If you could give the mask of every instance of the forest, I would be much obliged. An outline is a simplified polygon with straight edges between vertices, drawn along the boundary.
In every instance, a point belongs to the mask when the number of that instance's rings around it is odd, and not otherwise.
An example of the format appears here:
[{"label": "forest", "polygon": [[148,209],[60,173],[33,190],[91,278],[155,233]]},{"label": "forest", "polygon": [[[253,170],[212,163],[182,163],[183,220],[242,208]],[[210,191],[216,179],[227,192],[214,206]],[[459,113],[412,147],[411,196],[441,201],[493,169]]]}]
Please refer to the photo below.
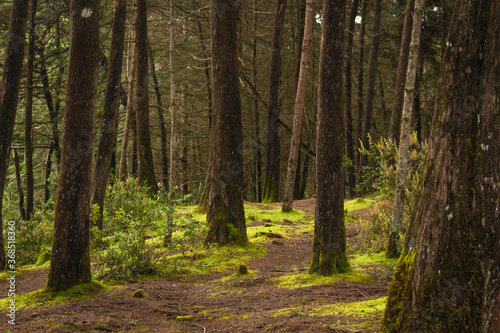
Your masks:
[{"label": "forest", "polygon": [[7,332],[500,332],[500,25],[500,0],[83,0],[5,0],[0,3],[0,301],[0,328]]}]

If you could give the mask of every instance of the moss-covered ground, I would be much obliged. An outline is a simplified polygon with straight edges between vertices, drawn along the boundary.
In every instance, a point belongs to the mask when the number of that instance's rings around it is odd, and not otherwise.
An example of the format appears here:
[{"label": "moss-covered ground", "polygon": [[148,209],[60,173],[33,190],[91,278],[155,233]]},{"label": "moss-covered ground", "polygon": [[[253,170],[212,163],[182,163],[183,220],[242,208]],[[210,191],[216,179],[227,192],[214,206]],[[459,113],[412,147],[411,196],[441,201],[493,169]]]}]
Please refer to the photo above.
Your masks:
[{"label": "moss-covered ground", "polygon": [[[154,246],[160,269],[152,275],[129,281],[106,280],[72,288],[66,292],[48,294],[39,289],[28,293],[22,293],[23,287],[28,284],[34,270],[47,270],[49,262],[18,269],[19,293],[16,297],[17,308],[25,311],[26,329],[36,331],[35,327],[46,327],[40,332],[69,327],[75,331],[109,330],[114,331],[149,331],[153,330],[197,332],[226,330],[255,332],[268,331],[321,331],[325,329],[367,332],[376,331],[385,306],[388,278],[397,260],[385,258],[384,253],[348,252],[352,272],[325,277],[308,273],[311,251],[314,220],[311,214],[298,210],[283,214],[280,205],[263,204],[245,204],[249,245],[245,247],[232,246],[224,247],[203,245],[203,239],[194,247],[162,248],[159,234],[149,236],[147,246]],[[179,208],[176,222],[186,217],[200,225],[204,223],[206,215],[196,211],[196,206]],[[375,203],[372,199],[346,201],[345,207],[352,220],[356,221],[356,210],[365,210]],[[189,228],[176,228],[176,236],[181,239]],[[9,299],[0,299],[0,309],[6,309]],[[7,274],[0,274],[0,284],[5,287]],[[92,316],[86,318],[82,308],[92,309]],[[348,229],[355,230],[351,221],[347,220]]]}]

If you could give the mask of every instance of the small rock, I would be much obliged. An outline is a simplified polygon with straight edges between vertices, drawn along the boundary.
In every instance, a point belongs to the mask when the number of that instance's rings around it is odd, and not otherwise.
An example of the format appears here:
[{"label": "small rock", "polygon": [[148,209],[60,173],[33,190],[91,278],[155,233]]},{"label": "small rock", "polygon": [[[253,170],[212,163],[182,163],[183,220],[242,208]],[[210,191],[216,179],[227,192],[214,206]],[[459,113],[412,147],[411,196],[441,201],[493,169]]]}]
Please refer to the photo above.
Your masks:
[{"label": "small rock", "polygon": [[270,238],[283,238],[283,236],[279,234],[271,232],[259,232],[255,235],[258,236],[264,236]]},{"label": "small rock", "polygon": [[271,227],[275,225],[271,223],[265,223],[264,227]]},{"label": "small rock", "polygon": [[144,298],[146,297],[145,294],[142,289],[139,289],[133,293],[132,296],[138,298]]},{"label": "small rock", "polygon": [[248,270],[246,266],[246,265],[242,264],[244,265],[240,265],[237,273],[239,275],[246,275],[248,274]]},{"label": "small rock", "polygon": [[191,315],[186,315],[188,316],[177,316],[176,318],[176,322],[189,322],[194,320],[197,319],[195,316]]}]

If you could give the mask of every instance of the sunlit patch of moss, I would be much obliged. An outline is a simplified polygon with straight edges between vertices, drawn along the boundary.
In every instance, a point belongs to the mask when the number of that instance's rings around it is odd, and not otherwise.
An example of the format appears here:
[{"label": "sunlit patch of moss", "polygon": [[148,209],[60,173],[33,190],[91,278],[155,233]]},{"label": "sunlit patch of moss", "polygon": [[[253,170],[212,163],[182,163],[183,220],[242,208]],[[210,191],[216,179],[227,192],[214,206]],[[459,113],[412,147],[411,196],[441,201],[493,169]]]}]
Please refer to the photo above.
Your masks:
[{"label": "sunlit patch of moss", "polygon": [[[43,269],[45,268],[49,268],[50,264],[50,261],[48,261],[43,264],[39,266],[36,266],[36,264],[27,265],[16,268],[16,271],[15,276],[18,277],[26,272]],[[9,277],[11,277],[11,273],[4,272],[0,272],[0,280],[5,280]]]},{"label": "sunlit patch of moss", "polygon": [[220,282],[225,282],[233,280],[247,277],[251,276],[255,276],[255,271],[250,270],[249,269],[247,274],[241,274],[238,272],[234,274],[227,276],[217,281]]},{"label": "sunlit patch of moss", "polygon": [[[282,225],[276,224],[269,227],[263,226],[265,225],[252,227],[252,226],[247,227],[247,233],[249,240],[259,243],[269,243],[275,240],[279,240],[280,237],[277,237],[277,235],[281,235],[285,239],[296,239],[298,234],[302,234],[305,230],[306,231],[312,232],[312,227],[306,225],[296,226]],[[276,234],[276,236],[270,235],[268,233]]]},{"label": "sunlit patch of moss", "polygon": [[293,289],[312,286],[317,285],[323,285],[330,284],[341,281],[345,281],[349,282],[367,284],[372,282],[373,278],[367,274],[354,271],[352,271],[345,273],[335,274],[331,276],[322,276],[318,274],[307,274],[289,275],[278,277],[273,280],[277,283],[279,288]]},{"label": "sunlit patch of moss", "polygon": [[[29,308],[46,307],[61,304],[65,304],[70,302],[82,300],[91,297],[108,288],[107,286],[93,279],[90,284],[84,284],[75,286],[67,290],[59,292],[47,292],[42,289],[24,294],[18,294],[15,296],[16,306],[17,309]],[[6,308],[10,298],[5,298],[0,300],[0,308]]]},{"label": "sunlit patch of moss", "polygon": [[247,246],[243,247],[237,246],[222,246],[224,247],[215,246],[193,251],[188,253],[171,255],[165,258],[166,262],[162,274],[166,276],[172,276],[177,278],[184,279],[194,275],[204,275],[213,272],[224,272],[252,260],[263,257],[267,252],[266,248],[260,245],[249,242]]},{"label": "sunlit patch of moss", "polygon": [[293,210],[284,214],[280,206],[268,205],[262,204],[267,209],[262,209],[261,207],[253,205],[245,205],[245,214],[247,221],[251,220],[250,217],[258,221],[264,221],[269,220],[273,222],[280,221],[301,222],[306,223],[314,221],[312,217],[304,212],[297,210]]},{"label": "sunlit patch of moss", "polygon": [[356,210],[365,209],[376,204],[376,201],[371,199],[363,198],[359,198],[355,199],[344,202],[344,209],[348,212],[352,212]]},{"label": "sunlit patch of moss", "polygon": [[386,257],[384,252],[375,253],[371,252],[366,252],[362,253],[359,253],[352,256],[349,260],[351,266],[355,268],[362,266],[385,265],[389,264],[394,266],[397,262],[397,259],[392,259]]},{"label": "sunlit patch of moss", "polygon": [[378,298],[378,299],[356,302],[343,302],[325,305],[313,305],[302,307],[296,307],[281,309],[273,312],[273,317],[284,316],[289,316],[292,314],[298,314],[310,316],[333,316],[366,317],[371,317],[380,314],[384,311],[387,301],[387,297]]},{"label": "sunlit patch of moss", "polygon": [[[178,207],[178,211],[179,215],[190,215],[193,220],[204,223],[206,220],[206,212],[204,213],[197,210],[198,206],[194,205],[196,206],[184,206]],[[182,216],[177,217],[181,219]]]}]

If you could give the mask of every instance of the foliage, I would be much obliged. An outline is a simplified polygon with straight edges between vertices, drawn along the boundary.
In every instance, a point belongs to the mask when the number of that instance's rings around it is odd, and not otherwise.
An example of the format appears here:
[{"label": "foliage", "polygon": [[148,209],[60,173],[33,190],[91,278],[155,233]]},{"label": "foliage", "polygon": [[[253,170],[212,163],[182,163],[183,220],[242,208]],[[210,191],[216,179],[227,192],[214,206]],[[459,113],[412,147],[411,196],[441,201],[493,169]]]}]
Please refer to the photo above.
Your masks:
[{"label": "foliage", "polygon": [[54,211],[49,209],[42,210],[36,211],[32,219],[28,221],[20,221],[15,224],[19,225],[16,229],[16,247],[23,250],[18,252],[17,265],[27,265],[36,263],[43,248],[52,248]]},{"label": "foliage", "polygon": [[[159,271],[160,260],[165,256],[156,250],[162,246],[162,238],[168,215],[175,215],[175,204],[184,199],[170,199],[168,194],[151,195],[144,187],[137,187],[134,179],[130,178],[125,182],[116,182],[107,188],[107,200],[104,209],[103,230],[92,227],[92,256],[94,260],[94,277],[121,280],[133,279],[141,276],[154,274]],[[199,242],[203,231],[200,224],[188,217],[184,219],[175,219],[173,241],[170,250],[179,248],[183,251],[187,248],[195,247]],[[97,217],[98,207],[94,205],[91,216],[94,222]]]},{"label": "foliage", "polygon": [[[376,252],[384,250],[387,243],[389,230],[391,222],[393,209],[392,203],[394,195],[395,182],[396,178],[396,164],[398,157],[398,149],[396,144],[390,140],[382,138],[376,143],[373,143],[370,137],[370,147],[369,151],[361,149],[361,153],[368,153],[368,159],[369,163],[367,167],[363,169],[357,191],[378,195],[382,200],[376,204],[375,212],[367,219],[361,221],[364,227],[361,233],[361,237],[364,248]],[[416,132],[412,132],[410,139],[410,143],[408,157],[408,169],[405,190],[404,221],[407,222],[412,213],[415,201],[415,197],[427,150],[427,143],[418,143]],[[406,222],[403,226],[403,233],[406,231],[407,225]]]}]

